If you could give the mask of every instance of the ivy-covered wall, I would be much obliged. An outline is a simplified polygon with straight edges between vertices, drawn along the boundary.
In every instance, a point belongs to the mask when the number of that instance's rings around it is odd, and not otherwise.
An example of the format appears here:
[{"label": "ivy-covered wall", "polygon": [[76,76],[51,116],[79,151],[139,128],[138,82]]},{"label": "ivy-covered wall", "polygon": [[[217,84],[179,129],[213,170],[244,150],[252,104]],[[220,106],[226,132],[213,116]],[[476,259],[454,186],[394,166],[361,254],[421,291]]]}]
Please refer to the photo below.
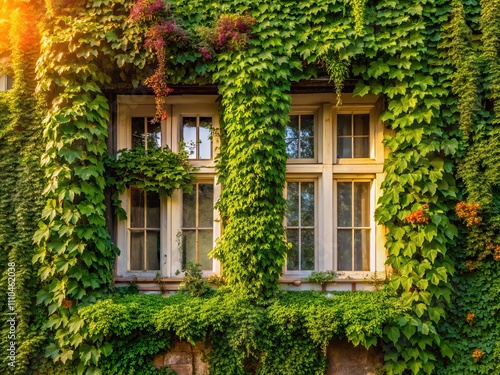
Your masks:
[{"label": "ivy-covered wall", "polygon": [[[499,372],[498,285],[500,249],[499,180],[500,62],[500,0],[424,1],[305,0],[295,4],[280,0],[215,2],[196,0],[116,0],[17,1],[9,11],[10,46],[15,88],[0,99],[0,169],[2,269],[1,287],[7,290],[9,263],[16,263],[17,373],[28,373],[44,337],[51,342],[44,354],[64,365],[68,373],[97,373],[109,357],[141,353],[142,340],[135,346],[111,338],[103,327],[106,317],[89,319],[89,305],[112,292],[113,263],[116,251],[106,226],[105,190],[110,180],[106,169],[109,110],[105,90],[120,84],[148,84],[156,94],[160,118],[170,83],[216,83],[221,97],[221,152],[217,164],[219,181],[225,186],[218,205],[226,229],[213,254],[221,261],[236,302],[240,293],[247,294],[254,309],[239,320],[217,320],[197,327],[196,339],[210,339],[214,328],[222,342],[233,332],[251,335],[258,321],[264,325],[272,315],[286,248],[283,225],[286,158],[284,132],[290,108],[290,88],[293,83],[327,73],[340,93],[345,78],[356,80],[355,95],[377,94],[385,98],[386,109],[381,118],[393,132],[384,140],[389,153],[385,165],[386,176],[375,219],[386,227],[387,264],[394,270],[386,287],[399,294],[393,305],[403,304],[396,317],[382,320],[373,337],[358,339],[341,330],[352,342],[384,347],[386,373],[486,374]],[[232,362],[220,365],[227,348],[213,346],[213,373],[238,363],[236,373],[251,373],[265,367],[270,352],[234,342]],[[214,307],[208,297],[196,308],[186,308],[186,326],[161,325],[167,342],[171,335],[192,338],[183,332],[200,309]],[[281,338],[278,354],[295,346],[293,336],[283,328],[294,319],[272,320],[274,333]],[[322,373],[322,356],[298,356],[295,369],[302,366],[304,373]],[[350,324],[365,302],[345,314],[325,307],[325,312]],[[270,358],[276,373],[298,373],[286,366],[286,358]],[[132,332],[152,333],[151,327],[139,320]],[[302,339],[314,348],[315,332],[306,329]],[[152,355],[165,342],[156,341],[143,352]],[[8,325],[4,321],[1,343],[6,352]],[[310,311],[299,320],[297,329],[306,328]],[[41,36],[27,27],[39,23]],[[10,307],[5,299],[0,304],[4,312]],[[12,370],[4,359],[1,370]],[[156,310],[155,301],[144,305]],[[314,306],[317,295],[307,301]]]}]

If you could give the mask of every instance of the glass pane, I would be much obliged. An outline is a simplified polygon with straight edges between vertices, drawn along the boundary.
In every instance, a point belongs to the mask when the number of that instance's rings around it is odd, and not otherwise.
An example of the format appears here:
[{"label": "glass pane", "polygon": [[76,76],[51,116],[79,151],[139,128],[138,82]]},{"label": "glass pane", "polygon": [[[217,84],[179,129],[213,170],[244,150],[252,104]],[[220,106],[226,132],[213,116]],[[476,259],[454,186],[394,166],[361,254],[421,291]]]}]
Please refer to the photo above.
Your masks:
[{"label": "glass pane", "polygon": [[285,133],[286,141],[286,147],[288,158],[295,159],[299,158],[299,122],[298,115],[290,115],[290,120],[286,128],[286,135]]},{"label": "glass pane", "polygon": [[147,242],[146,244],[147,248],[147,270],[160,270],[160,231],[153,232],[155,231],[148,231],[146,236]]},{"label": "glass pane", "polygon": [[287,211],[286,215],[287,221],[287,226],[299,226],[299,182],[287,182]]},{"label": "glass pane", "polygon": [[196,185],[194,185],[191,193],[183,192],[183,228],[196,228]]},{"label": "glass pane", "polygon": [[199,140],[198,144],[199,152],[199,159],[211,159],[211,144],[210,135],[212,124],[212,117],[200,117],[199,134]]},{"label": "glass pane", "polygon": [[142,189],[134,188],[136,187],[131,187],[130,190],[131,204],[130,202],[131,211],[129,216],[130,218],[130,228],[144,228],[145,223],[144,222],[144,193]]},{"label": "glass pane", "polygon": [[337,115],[337,136],[350,136],[352,135],[351,128],[351,115],[349,114],[341,114]]},{"label": "glass pane", "polygon": [[211,258],[209,258],[208,254],[213,248],[213,232],[210,228],[210,230],[199,230],[198,234],[199,238],[198,249],[198,258],[197,263],[200,263],[202,266],[202,270],[213,270],[213,262]]},{"label": "glass pane", "polygon": [[137,146],[141,147],[145,147],[144,123],[144,118],[140,117],[132,117],[131,121],[132,125],[132,147],[136,147]]},{"label": "glass pane", "polygon": [[144,270],[144,265],[143,261],[144,257],[144,232],[136,232],[132,231],[130,234],[130,252],[129,256],[130,260],[130,270],[134,271],[135,270],[140,270],[140,271]]},{"label": "glass pane", "polygon": [[147,148],[160,148],[161,146],[161,124],[159,123],[151,123],[152,119],[148,117],[148,133],[147,137],[148,141]]},{"label": "glass pane", "polygon": [[199,211],[198,213],[199,217],[199,221],[198,226],[201,228],[212,228],[213,224],[213,184],[198,184],[198,197]]},{"label": "glass pane", "polygon": [[338,237],[337,240],[338,258],[337,262],[339,271],[352,271],[352,230],[338,230],[337,233]]},{"label": "glass pane", "polygon": [[292,245],[291,249],[287,252],[287,270],[299,270],[299,229],[287,229],[287,242],[291,243]]},{"label": "glass pane", "polygon": [[355,137],[354,140],[354,153],[353,157],[356,158],[368,158],[370,157],[369,142],[369,138],[367,137]]},{"label": "glass pane", "polygon": [[192,231],[183,231],[183,247],[182,251],[183,265],[184,266],[189,262],[196,263],[196,233],[193,229]]},{"label": "glass pane", "polygon": [[314,158],[315,154],[314,149],[314,115],[301,115],[300,136],[300,158]]},{"label": "glass pane", "polygon": [[314,137],[314,115],[301,115],[300,134],[301,138],[304,137]]},{"label": "glass pane", "polygon": [[364,135],[368,136],[369,134],[369,114],[355,114],[354,116],[353,114],[354,120],[354,135]]},{"label": "glass pane", "polygon": [[337,217],[338,227],[351,227],[352,223],[352,186],[351,182],[337,182]]},{"label": "glass pane", "polygon": [[337,138],[337,157],[340,158],[351,158],[352,156],[352,138],[350,137],[345,137],[341,138]]},{"label": "glass pane", "polygon": [[197,157],[196,152],[197,139],[196,138],[196,117],[182,117],[182,140],[185,144],[184,147],[188,154],[190,159],[194,159]]},{"label": "glass pane", "polygon": [[314,270],[315,263],[314,260],[314,229],[301,229],[301,270]]},{"label": "glass pane", "polygon": [[146,226],[148,228],[160,228],[160,198],[158,193],[152,192],[147,192],[147,206],[146,221],[147,219]]},{"label": "glass pane", "polygon": [[314,182],[302,182],[301,185],[301,226],[314,226]]},{"label": "glass pane", "polygon": [[354,227],[370,227],[370,182],[354,182]]},{"label": "glass pane", "polygon": [[369,261],[370,239],[370,230],[367,229],[363,230],[354,230],[354,259],[355,263],[354,268],[355,271],[369,271],[370,267]]}]

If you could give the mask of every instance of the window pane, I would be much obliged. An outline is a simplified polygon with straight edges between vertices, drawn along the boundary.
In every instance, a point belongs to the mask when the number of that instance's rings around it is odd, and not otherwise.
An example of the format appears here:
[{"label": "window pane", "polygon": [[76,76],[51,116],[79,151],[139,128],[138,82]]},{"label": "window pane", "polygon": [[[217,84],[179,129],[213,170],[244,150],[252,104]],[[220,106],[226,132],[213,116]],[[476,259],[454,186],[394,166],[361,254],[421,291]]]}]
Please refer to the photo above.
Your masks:
[{"label": "window pane", "polygon": [[370,227],[370,182],[354,182],[354,227]]},{"label": "window pane", "polygon": [[200,263],[202,266],[202,270],[213,270],[213,262],[211,258],[209,258],[208,254],[213,248],[213,230],[199,230],[198,247],[198,258],[197,263]]},{"label": "window pane", "polygon": [[148,120],[148,133],[147,137],[148,141],[147,148],[160,148],[161,146],[161,124],[159,123],[151,123],[152,119],[150,117]]},{"label": "window pane", "polygon": [[354,241],[355,239],[354,248],[354,258],[355,262],[354,269],[356,271],[368,271],[370,268],[369,260],[370,238],[370,230],[366,229],[362,230],[354,230]]},{"label": "window pane", "polygon": [[130,234],[130,270],[138,270],[142,271],[144,268],[143,257],[144,259],[144,235],[143,231],[139,232],[132,231]]},{"label": "window pane", "polygon": [[299,270],[299,229],[287,229],[287,242],[289,242],[293,245],[287,254],[287,270]]},{"label": "window pane", "polygon": [[314,115],[301,115],[300,132],[300,158],[314,158]]},{"label": "window pane", "polygon": [[315,263],[314,260],[314,229],[301,229],[301,270],[314,270]]},{"label": "window pane", "polygon": [[199,140],[198,144],[199,152],[199,159],[211,159],[211,146],[210,133],[212,125],[212,117],[200,117],[199,134]]},{"label": "window pane", "polygon": [[354,153],[353,157],[356,158],[366,158],[370,157],[369,142],[369,138],[367,137],[355,137],[354,140]]},{"label": "window pane", "polygon": [[184,266],[189,262],[196,263],[196,231],[194,230],[183,231],[183,247],[182,251],[183,265]]},{"label": "window pane", "polygon": [[338,227],[351,227],[352,223],[352,182],[337,182],[337,203]]},{"label": "window pane", "polygon": [[199,193],[198,201],[199,207],[198,211],[199,219],[199,227],[204,228],[211,228],[213,225],[213,184],[198,184],[198,195]]},{"label": "window pane", "polygon": [[183,192],[183,228],[196,228],[196,185],[194,185],[191,193]]},{"label": "window pane", "polygon": [[144,228],[145,223],[144,222],[144,195],[143,190],[133,187],[132,186],[130,190],[131,202],[130,223],[130,227],[135,228]]},{"label": "window pane", "polygon": [[148,228],[160,228],[160,199],[158,193],[151,192],[147,192],[147,212],[146,217],[147,221],[146,226]]},{"label": "window pane", "polygon": [[354,116],[353,114],[354,120],[354,135],[364,135],[368,136],[369,134],[369,114],[355,114]]},{"label": "window pane", "polygon": [[131,121],[132,123],[132,147],[145,147],[144,121],[144,117],[132,117]]},{"label": "window pane", "polygon": [[147,244],[146,242],[147,249],[147,270],[160,270],[160,231],[147,231]]},{"label": "window pane", "polygon": [[338,270],[343,271],[348,271],[352,270],[352,230],[338,230],[337,234],[338,264]]},{"label": "window pane", "polygon": [[338,138],[337,141],[337,157],[340,158],[351,158],[352,156],[352,138],[350,137],[344,137],[342,138]]},{"label": "window pane", "polygon": [[290,119],[288,124],[286,128],[286,135],[285,133],[286,141],[286,147],[288,158],[295,159],[299,158],[299,119],[298,115],[290,115]]},{"label": "window pane", "polygon": [[301,185],[301,226],[314,226],[314,182],[302,182]]},{"label": "window pane", "polygon": [[287,216],[286,214],[287,221],[287,226],[299,226],[299,182],[287,182]]},{"label": "window pane", "polygon": [[182,117],[182,140],[185,144],[184,149],[188,152],[189,158],[194,159],[197,157],[196,152],[197,145],[196,140],[197,142],[196,135],[196,117]]},{"label": "window pane", "polygon": [[351,115],[349,114],[341,114],[337,115],[337,136],[351,136],[352,134],[351,119]]}]

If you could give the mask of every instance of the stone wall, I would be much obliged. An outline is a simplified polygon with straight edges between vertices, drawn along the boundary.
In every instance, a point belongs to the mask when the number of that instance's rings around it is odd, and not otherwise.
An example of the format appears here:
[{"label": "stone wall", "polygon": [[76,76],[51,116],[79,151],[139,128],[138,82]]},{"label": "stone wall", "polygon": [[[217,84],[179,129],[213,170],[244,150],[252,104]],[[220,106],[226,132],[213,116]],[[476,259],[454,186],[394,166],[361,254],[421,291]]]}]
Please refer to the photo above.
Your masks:
[{"label": "stone wall", "polygon": [[[380,368],[383,356],[379,348],[372,348],[368,350],[360,346],[355,347],[347,341],[335,341],[330,344],[327,350],[328,367],[326,375],[376,375],[375,369]],[[178,375],[209,375],[208,365],[202,359],[203,350],[207,350],[202,342],[193,346],[185,342],[176,342],[168,352],[157,355],[154,359],[154,365],[159,368],[169,365]]]}]

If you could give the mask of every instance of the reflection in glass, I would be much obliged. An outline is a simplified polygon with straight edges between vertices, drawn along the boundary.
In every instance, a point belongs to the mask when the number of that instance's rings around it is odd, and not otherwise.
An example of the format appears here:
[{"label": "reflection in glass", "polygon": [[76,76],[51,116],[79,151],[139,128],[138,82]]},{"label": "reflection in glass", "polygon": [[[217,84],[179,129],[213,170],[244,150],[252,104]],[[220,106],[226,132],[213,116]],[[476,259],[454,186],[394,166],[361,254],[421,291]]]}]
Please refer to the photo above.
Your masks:
[{"label": "reflection in glass", "polygon": [[144,263],[143,264],[144,254],[144,231],[137,232],[133,230],[130,234],[130,270],[137,271],[142,271]]},{"label": "reflection in glass", "polygon": [[299,226],[299,182],[287,182],[287,212],[286,216],[287,220],[287,226]]},{"label": "reflection in glass", "polygon": [[130,228],[144,228],[144,195],[143,190],[135,187],[131,187],[130,190],[131,201],[130,218]]},{"label": "reflection in glass", "polygon": [[292,245],[291,249],[287,252],[287,270],[299,270],[299,229],[287,229],[287,241]]},{"label": "reflection in glass", "polygon": [[190,194],[186,193],[183,194],[183,226],[182,230],[183,234],[183,267],[188,262],[200,263],[203,270],[213,270],[213,263],[207,254],[213,249],[213,201],[214,197],[213,184],[193,184],[193,190]]},{"label": "reflection in glass", "polygon": [[190,159],[211,159],[212,155],[211,133],[212,123],[212,117],[202,117],[191,116],[182,118],[182,140],[184,143],[184,147],[188,154]]},{"label": "reflection in glass", "polygon": [[313,270],[315,265],[315,185],[313,181],[309,182],[287,182],[286,198],[287,202],[287,213],[286,218],[287,236],[287,240],[292,246],[287,255],[287,270]]},{"label": "reflection in glass", "polygon": [[370,209],[370,201],[369,197],[370,183],[368,182],[354,182],[354,227],[370,227],[370,219],[369,215]]},{"label": "reflection in glass", "polygon": [[370,158],[370,131],[369,114],[339,114],[337,117],[337,158]]},{"label": "reflection in glass", "polygon": [[146,219],[146,223],[147,228],[160,228],[160,198],[158,193],[152,192],[147,192],[147,200]]},{"label": "reflection in glass", "polygon": [[188,154],[190,159],[197,159],[197,146],[196,117],[182,117],[182,142],[184,142],[184,147]]},{"label": "reflection in glass", "polygon": [[199,134],[198,146],[199,150],[199,154],[198,159],[211,159],[211,144],[210,135],[212,124],[212,117],[200,117]]},{"label": "reflection in glass", "polygon": [[147,231],[146,235],[147,241],[146,246],[147,252],[146,256],[147,262],[147,270],[160,270],[160,231]]},{"label": "reflection in glass", "polygon": [[314,248],[315,246],[314,229],[301,229],[301,270],[314,270]]},{"label": "reflection in glass", "polygon": [[370,225],[371,221],[370,214],[370,193],[371,183],[368,181],[350,181],[346,182],[337,182],[337,248],[338,252],[337,256],[338,270],[347,271],[358,271],[369,270],[370,266]]},{"label": "reflection in glass", "polygon": [[314,193],[314,182],[301,182],[301,226],[314,226],[314,215],[315,217],[314,208],[315,204]]},{"label": "reflection in glass", "polygon": [[199,227],[212,227],[213,219],[213,184],[198,184],[198,194],[199,216]]},{"label": "reflection in glass", "polygon": [[370,269],[369,258],[369,253],[365,249],[369,249],[370,241],[369,234],[370,232],[367,228],[362,230],[354,230],[354,260],[355,264],[354,266],[354,270],[359,270],[366,271]]},{"label": "reflection in glass", "polygon": [[351,182],[337,182],[337,215],[338,227],[351,227],[352,219],[352,186]]},{"label": "reflection in glass", "polygon": [[196,228],[196,189],[194,188],[191,193],[183,192],[183,228]]},{"label": "reflection in glass", "polygon": [[148,149],[153,148],[160,148],[161,146],[161,124],[157,122],[155,123],[151,123],[152,119],[148,117],[147,122],[147,126],[148,132],[147,136],[148,142],[147,147]]},{"label": "reflection in glass", "polygon": [[197,263],[201,264],[203,270],[213,270],[213,262],[211,258],[209,258],[208,253],[212,250],[213,246],[213,232],[211,228],[207,230],[199,230],[198,235],[198,256]]},{"label": "reflection in glass", "polygon": [[289,115],[289,123],[287,124],[285,136],[287,154],[289,159],[311,159],[315,157],[315,145],[314,138],[315,126],[314,115],[310,114],[311,115]]},{"label": "reflection in glass", "polygon": [[338,230],[337,235],[337,240],[338,260],[337,258],[338,266],[338,271],[352,271],[352,230]]},{"label": "reflection in glass", "polygon": [[299,115],[290,115],[290,119],[288,124],[286,128],[285,138],[286,142],[286,147],[288,158],[295,159],[299,158]]},{"label": "reflection in glass", "polygon": [[132,127],[132,147],[145,147],[144,122],[144,118],[142,117],[134,117],[131,119]]}]

